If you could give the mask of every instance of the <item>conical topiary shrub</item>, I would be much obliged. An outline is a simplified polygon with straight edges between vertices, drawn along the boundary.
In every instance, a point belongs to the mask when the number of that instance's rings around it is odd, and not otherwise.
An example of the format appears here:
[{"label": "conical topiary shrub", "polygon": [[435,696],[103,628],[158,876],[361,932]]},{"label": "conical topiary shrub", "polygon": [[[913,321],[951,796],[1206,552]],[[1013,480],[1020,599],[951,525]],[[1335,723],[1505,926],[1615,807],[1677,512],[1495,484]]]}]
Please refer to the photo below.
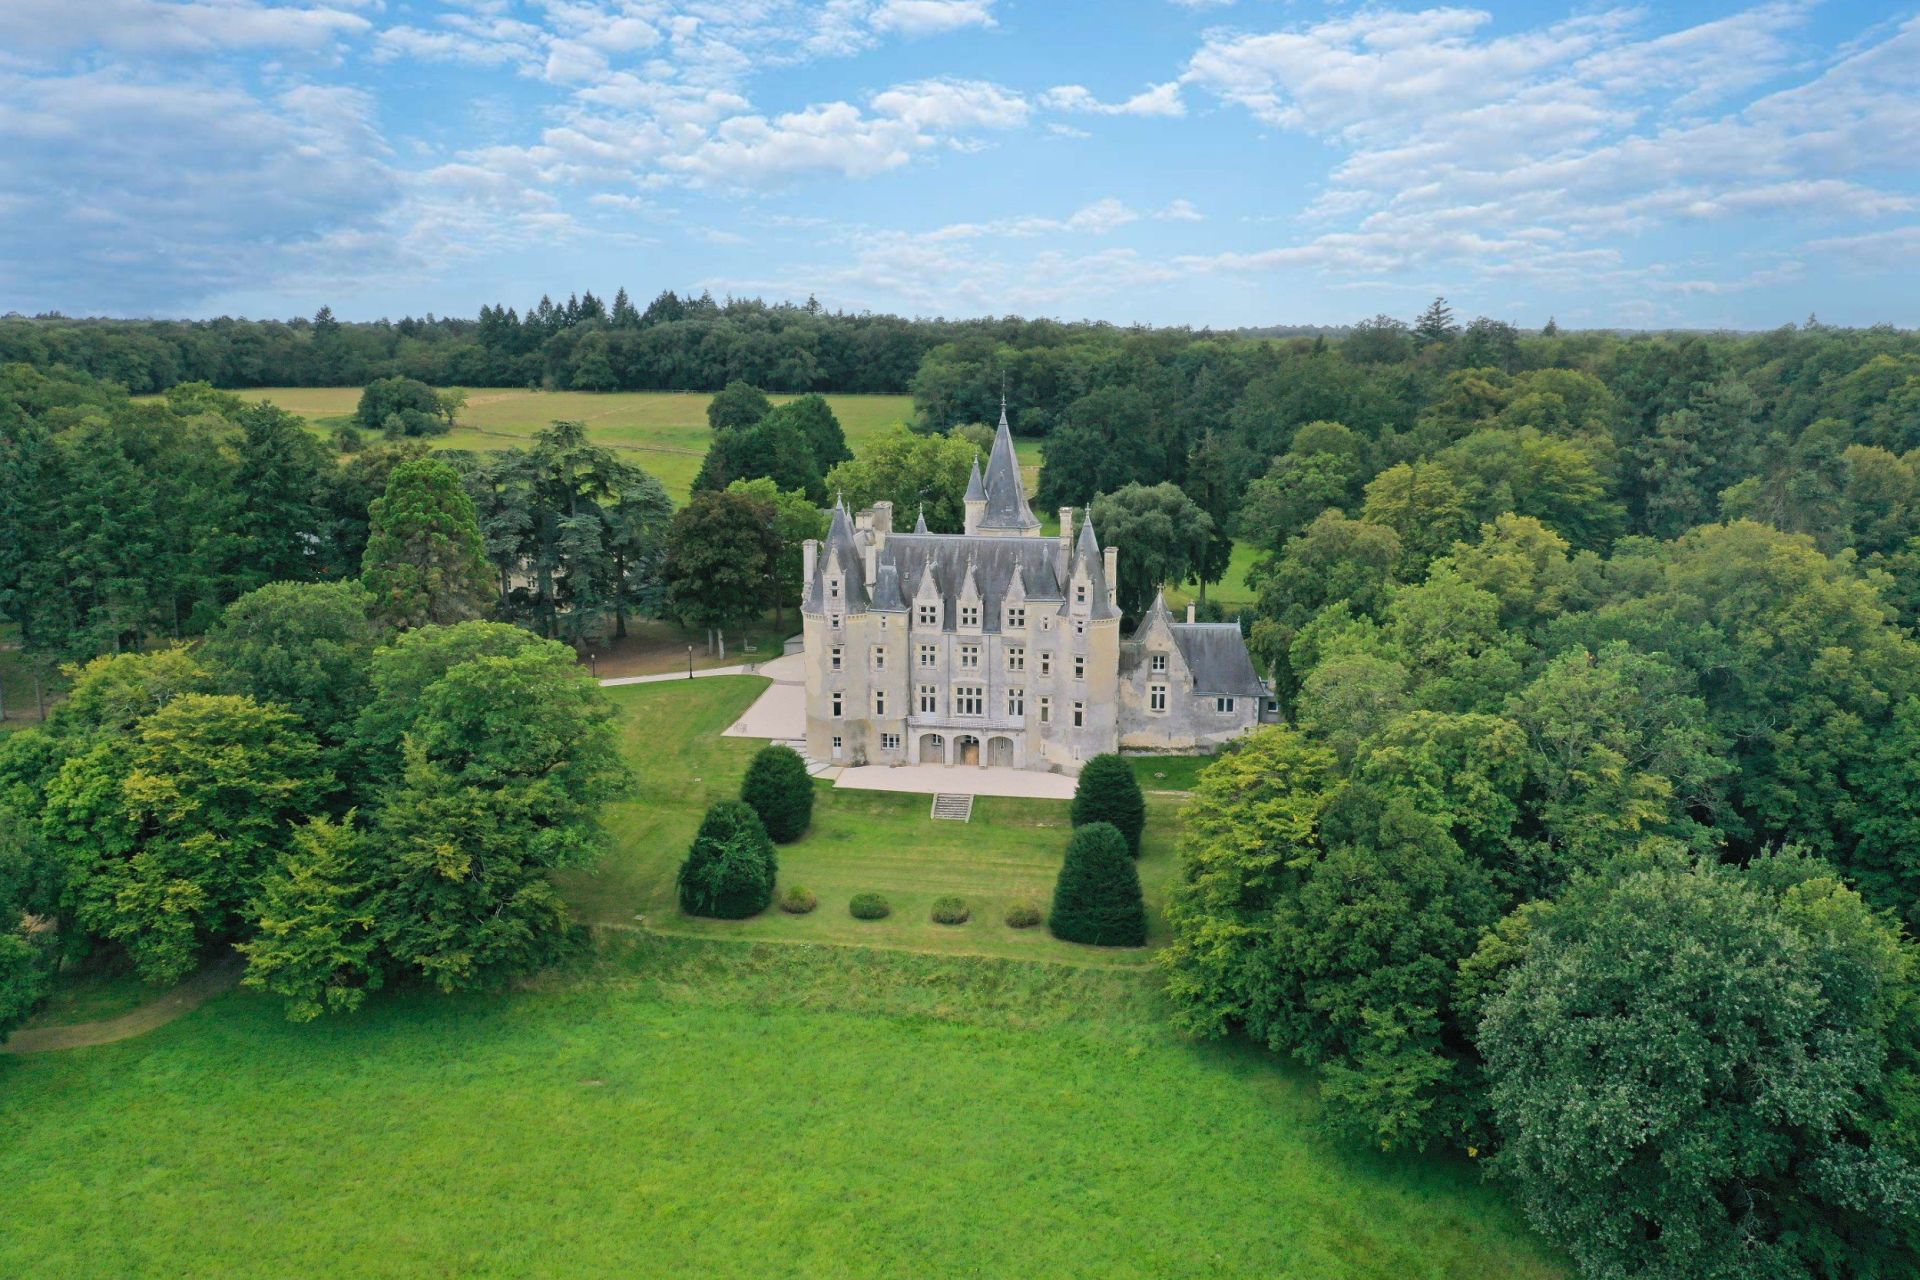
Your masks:
[{"label": "conical topiary shrub", "polygon": [[739,801],[719,801],[709,808],[678,875],[680,908],[689,915],[726,919],[746,918],[765,909],[772,900],[777,870],[776,852],[759,817],[749,805]]},{"label": "conical topiary shrub", "polygon": [[1081,771],[1071,809],[1071,824],[1076,828],[1099,822],[1110,823],[1120,833],[1131,856],[1138,857],[1146,816],[1144,796],[1131,767],[1123,757],[1110,753],[1091,757]]},{"label": "conical topiary shrub", "polygon": [[1107,822],[1097,822],[1075,828],[1070,838],[1054,894],[1048,923],[1051,933],[1062,940],[1105,946],[1140,946],[1146,942],[1147,920],[1137,871],[1120,831]]},{"label": "conical topiary shrub", "polygon": [[770,837],[778,843],[789,843],[803,835],[810,825],[814,796],[813,784],[802,756],[787,746],[769,745],[755,755],[742,783],[741,799],[758,813]]}]

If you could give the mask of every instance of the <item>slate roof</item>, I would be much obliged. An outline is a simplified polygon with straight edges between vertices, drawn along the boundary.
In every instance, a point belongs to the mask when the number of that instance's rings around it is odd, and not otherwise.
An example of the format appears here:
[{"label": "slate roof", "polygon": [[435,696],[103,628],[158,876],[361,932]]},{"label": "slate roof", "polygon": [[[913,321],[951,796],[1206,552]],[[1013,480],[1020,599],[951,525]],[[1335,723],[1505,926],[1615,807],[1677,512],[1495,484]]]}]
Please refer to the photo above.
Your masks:
[{"label": "slate roof", "polygon": [[[1120,611],[1110,602],[1104,567],[1104,559],[1093,526],[1090,507],[1081,526],[1072,563],[1069,567],[1067,577],[1069,581],[1083,564],[1091,584],[1091,606],[1088,616],[1098,619],[1119,617]],[[1063,616],[1070,611],[1064,601],[1059,611]]]},{"label": "slate roof", "polygon": [[[1031,509],[1025,493],[1003,401],[1000,417],[984,478],[984,496],[987,507],[978,527],[996,529],[1039,530],[1040,522]],[[970,489],[969,498],[975,498]]]},{"label": "slate roof", "polygon": [[1000,631],[1002,608],[1017,566],[1028,601],[1064,601],[1065,594],[1056,572],[1057,541],[1053,539],[955,535],[901,534],[888,537],[879,553],[879,579],[884,582],[892,573],[902,600],[899,609],[910,605],[928,565],[944,604],[943,621],[950,630],[957,617],[957,602],[971,564],[982,603],[984,631]]},{"label": "slate roof", "polygon": [[834,509],[826,542],[821,552],[814,580],[809,586],[807,606],[817,612],[825,610],[825,580],[827,564],[836,554],[843,574],[842,603],[837,612],[851,613],[864,611],[869,605],[869,598],[864,579],[864,555],[856,540],[851,520],[844,505],[837,502]]},{"label": "slate roof", "polygon": [[1238,623],[1172,623],[1170,630],[1192,677],[1196,694],[1263,697],[1269,692],[1254,668]]}]

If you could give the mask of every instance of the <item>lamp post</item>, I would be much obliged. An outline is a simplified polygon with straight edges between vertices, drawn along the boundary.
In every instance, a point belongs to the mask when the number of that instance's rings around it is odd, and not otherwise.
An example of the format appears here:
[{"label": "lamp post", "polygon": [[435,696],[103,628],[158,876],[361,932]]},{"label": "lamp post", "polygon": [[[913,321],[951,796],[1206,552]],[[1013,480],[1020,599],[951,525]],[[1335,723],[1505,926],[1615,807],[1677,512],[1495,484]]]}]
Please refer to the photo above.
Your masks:
[{"label": "lamp post", "polygon": [[689,680],[693,678],[693,651],[694,647],[690,643],[687,647],[688,668],[687,668]]}]

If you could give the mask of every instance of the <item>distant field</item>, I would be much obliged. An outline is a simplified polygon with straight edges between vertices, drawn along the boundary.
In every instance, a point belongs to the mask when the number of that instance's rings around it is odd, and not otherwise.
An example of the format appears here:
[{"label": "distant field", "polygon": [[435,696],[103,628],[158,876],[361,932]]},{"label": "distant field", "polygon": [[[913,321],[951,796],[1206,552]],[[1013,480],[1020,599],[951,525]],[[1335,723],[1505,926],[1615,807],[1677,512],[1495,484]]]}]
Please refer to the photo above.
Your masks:
[{"label": "distant field", "polygon": [[[596,443],[633,453],[635,460],[662,481],[677,501],[684,501],[711,439],[705,413],[711,394],[662,392],[606,393],[533,391],[491,388],[468,390],[468,400],[452,432],[428,439],[435,447],[484,450],[520,445],[555,420],[584,421]],[[256,388],[238,393],[248,399],[264,399],[306,418],[316,430],[327,431],[351,418],[362,392],[358,387],[333,388]],[[827,397],[854,451],[885,428],[911,419],[911,396],[834,396]],[[773,396],[777,404],[793,397]]]}]

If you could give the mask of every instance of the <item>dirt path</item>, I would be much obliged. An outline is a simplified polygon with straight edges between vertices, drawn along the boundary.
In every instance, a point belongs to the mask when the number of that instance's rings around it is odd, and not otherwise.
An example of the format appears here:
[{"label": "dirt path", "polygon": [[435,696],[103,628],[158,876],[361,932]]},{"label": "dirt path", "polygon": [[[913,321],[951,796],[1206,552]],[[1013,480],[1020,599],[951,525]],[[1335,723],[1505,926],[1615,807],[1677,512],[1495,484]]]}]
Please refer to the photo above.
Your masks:
[{"label": "dirt path", "polygon": [[154,1001],[119,1017],[93,1022],[20,1030],[0,1045],[0,1053],[21,1054],[97,1046],[133,1037],[161,1027],[236,985],[245,965],[235,954],[210,967]]}]

